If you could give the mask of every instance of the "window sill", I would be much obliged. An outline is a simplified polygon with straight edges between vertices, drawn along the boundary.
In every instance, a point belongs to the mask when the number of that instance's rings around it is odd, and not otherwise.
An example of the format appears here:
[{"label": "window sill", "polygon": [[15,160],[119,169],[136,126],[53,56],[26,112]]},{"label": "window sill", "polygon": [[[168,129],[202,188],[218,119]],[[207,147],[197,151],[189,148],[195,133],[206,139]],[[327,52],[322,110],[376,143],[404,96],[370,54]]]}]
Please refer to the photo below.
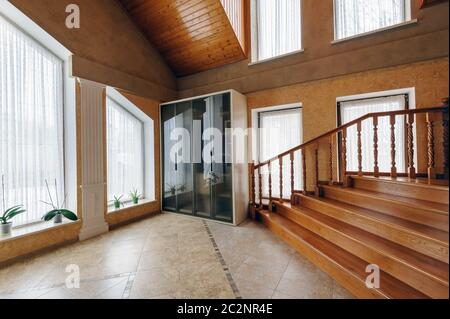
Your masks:
[{"label": "window sill", "polygon": [[11,235],[5,236],[0,236],[0,243],[3,242],[11,241],[16,239],[21,238],[40,233],[45,232],[52,229],[58,228],[77,223],[80,223],[80,220],[76,221],[72,221],[65,219],[61,224],[54,224],[53,221],[45,222],[40,222],[35,224],[22,226],[12,229]]},{"label": "window sill", "polygon": [[418,20],[417,19],[413,19],[413,20],[406,21],[401,23],[390,26],[375,30],[359,34],[345,38],[341,39],[338,39],[331,42],[332,45],[341,43],[353,40],[370,36],[375,34],[384,32],[389,31],[395,29],[406,27],[408,26],[417,24]]},{"label": "window sill", "polygon": [[137,204],[133,204],[132,202],[126,203],[121,208],[117,209],[113,206],[108,206],[108,214],[111,214],[120,213],[127,210],[131,208],[138,207],[149,204],[150,203],[155,203],[155,200],[151,200],[145,199],[143,200],[142,200]]},{"label": "window sill", "polygon": [[299,54],[304,52],[304,49],[300,49],[302,50],[298,50],[281,55],[274,57],[258,61],[255,61],[248,64],[248,66],[252,66],[269,62],[293,55]]}]

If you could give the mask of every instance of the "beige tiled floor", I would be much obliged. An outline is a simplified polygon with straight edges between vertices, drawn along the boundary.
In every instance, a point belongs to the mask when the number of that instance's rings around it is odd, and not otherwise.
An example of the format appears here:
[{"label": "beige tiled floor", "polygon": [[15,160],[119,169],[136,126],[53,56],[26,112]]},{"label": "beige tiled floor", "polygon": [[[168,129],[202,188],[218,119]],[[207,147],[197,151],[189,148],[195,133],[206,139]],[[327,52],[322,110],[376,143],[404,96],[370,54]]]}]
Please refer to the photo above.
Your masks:
[{"label": "beige tiled floor", "polygon": [[[330,278],[292,250],[259,224],[249,222],[241,227],[235,228],[214,223],[207,223],[233,278],[240,290],[233,290],[233,279],[230,282],[223,264],[216,251],[203,221],[171,214],[161,214],[114,231],[94,239],[69,246],[15,264],[0,270],[0,299],[13,298],[43,298],[47,299],[68,298],[233,298],[241,296],[245,298],[343,298],[351,297]],[[79,265],[81,281],[79,289],[68,289],[65,282],[68,275],[65,268],[69,265]]]},{"label": "beige tiled floor", "polygon": [[220,250],[228,266],[240,293],[243,298],[260,298],[297,299],[312,298],[316,299],[323,298],[329,299],[334,298],[354,298],[330,277],[315,266],[269,231],[263,225],[250,221],[248,221],[239,227],[235,228],[229,226],[213,223],[208,223],[209,227]]}]

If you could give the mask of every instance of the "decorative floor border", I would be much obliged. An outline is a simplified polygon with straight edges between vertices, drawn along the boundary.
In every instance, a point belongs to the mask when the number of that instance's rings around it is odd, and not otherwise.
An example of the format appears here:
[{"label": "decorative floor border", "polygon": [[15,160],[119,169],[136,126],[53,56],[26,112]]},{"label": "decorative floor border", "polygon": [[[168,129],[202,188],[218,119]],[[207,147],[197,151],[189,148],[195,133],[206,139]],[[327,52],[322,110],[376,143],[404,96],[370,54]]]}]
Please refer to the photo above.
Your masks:
[{"label": "decorative floor border", "polygon": [[227,279],[232,289],[236,299],[243,299],[235,282],[232,276],[229,268],[226,263],[226,262],[223,257],[211,231],[206,221],[203,221],[204,226],[208,234],[210,240],[215,250],[217,256],[222,266],[225,273]]}]

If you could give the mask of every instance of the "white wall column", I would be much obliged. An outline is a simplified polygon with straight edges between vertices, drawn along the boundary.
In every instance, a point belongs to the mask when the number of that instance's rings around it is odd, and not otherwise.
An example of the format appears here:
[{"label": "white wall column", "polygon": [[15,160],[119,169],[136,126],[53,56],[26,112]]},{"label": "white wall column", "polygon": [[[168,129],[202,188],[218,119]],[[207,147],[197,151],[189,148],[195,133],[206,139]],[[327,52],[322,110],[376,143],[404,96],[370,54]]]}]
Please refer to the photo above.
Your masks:
[{"label": "white wall column", "polygon": [[85,240],[106,232],[110,229],[105,219],[106,203],[106,189],[105,162],[105,146],[104,133],[105,113],[104,96],[106,87],[101,84],[86,80],[80,78],[81,94],[81,108],[80,112],[81,116],[81,142],[82,174],[81,188],[82,192],[82,226],[80,234],[80,240]]}]

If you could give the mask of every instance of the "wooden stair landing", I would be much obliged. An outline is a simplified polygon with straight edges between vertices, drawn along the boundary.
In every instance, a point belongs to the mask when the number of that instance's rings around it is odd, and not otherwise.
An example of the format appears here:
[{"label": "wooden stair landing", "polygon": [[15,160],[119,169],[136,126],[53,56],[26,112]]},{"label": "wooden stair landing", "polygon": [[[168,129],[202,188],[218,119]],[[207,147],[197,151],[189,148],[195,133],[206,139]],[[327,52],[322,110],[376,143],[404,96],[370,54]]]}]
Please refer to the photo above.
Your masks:
[{"label": "wooden stair landing", "polygon": [[[449,298],[449,264],[448,249],[449,235],[448,204],[444,198],[448,196],[448,186],[441,184],[433,185],[407,180],[393,180],[382,178],[351,177],[350,187],[332,186],[325,185],[320,187],[322,198],[294,193],[292,203],[273,201],[274,212],[263,210],[257,212],[266,226],[281,237],[356,296],[362,298]],[[381,287],[377,289],[368,289],[364,283],[368,275],[365,268],[370,264],[378,265],[381,271]],[[423,196],[424,191],[428,196]]]}]

